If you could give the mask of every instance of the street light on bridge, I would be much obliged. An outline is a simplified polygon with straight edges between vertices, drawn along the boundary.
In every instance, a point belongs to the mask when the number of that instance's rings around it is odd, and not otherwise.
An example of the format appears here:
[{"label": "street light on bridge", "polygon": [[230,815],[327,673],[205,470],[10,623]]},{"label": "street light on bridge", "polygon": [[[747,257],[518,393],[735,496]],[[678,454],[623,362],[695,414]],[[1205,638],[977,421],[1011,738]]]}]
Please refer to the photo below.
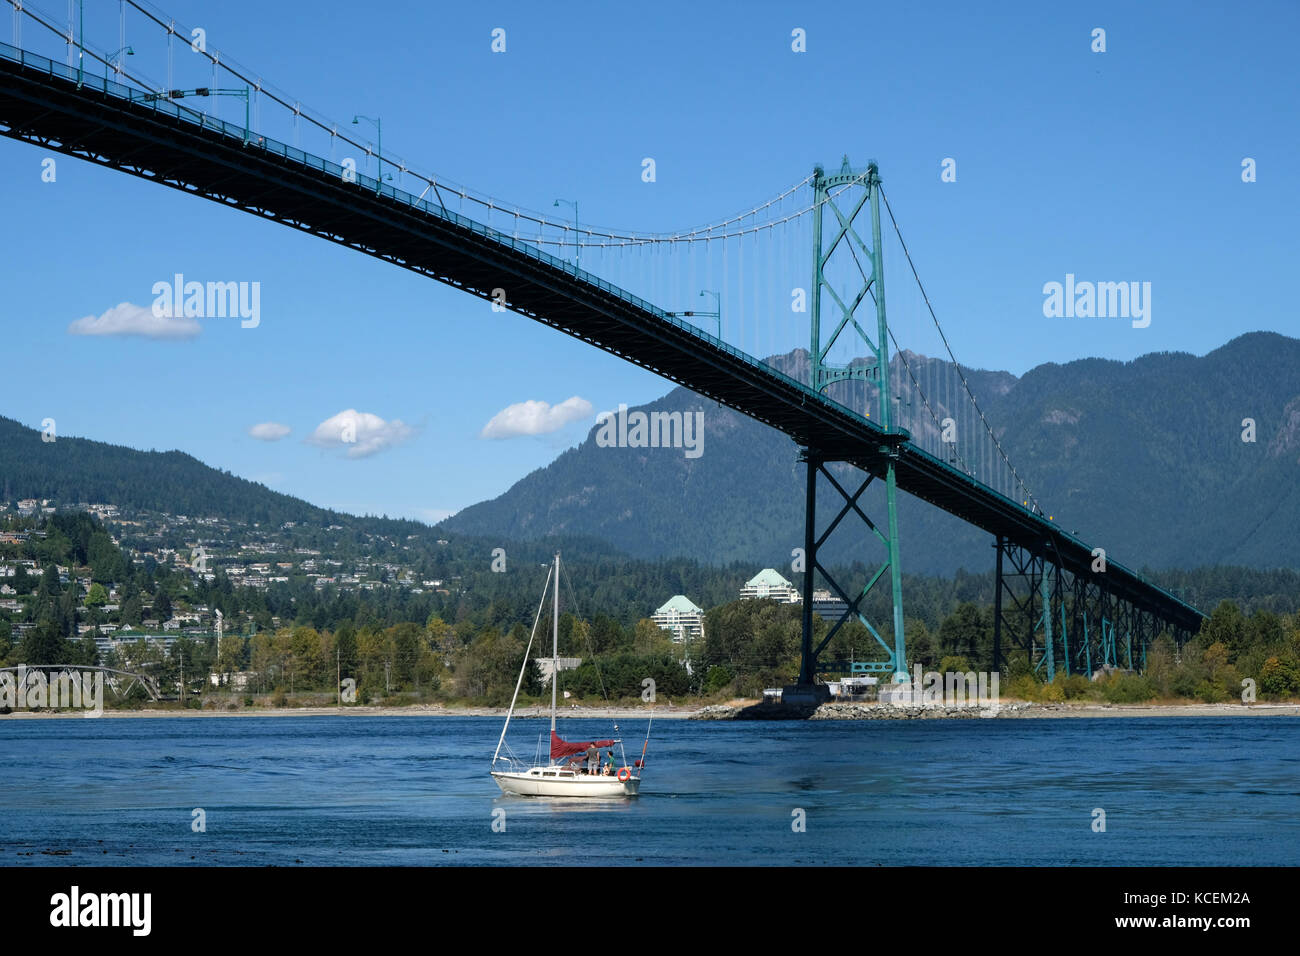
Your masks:
[{"label": "street light on bridge", "polygon": [[699,294],[702,297],[707,294],[715,297],[717,308],[715,312],[690,310],[679,312],[669,313],[674,316],[697,318],[697,317],[712,318],[717,322],[717,338],[721,341],[721,303],[720,294],[711,290],[701,290]]},{"label": "street light on bridge", "polygon": [[[721,339],[721,293],[711,290],[700,290],[700,297],[707,295],[712,295],[715,300],[716,309],[712,314],[716,319],[718,327],[718,338]],[[700,313],[704,315],[709,315],[709,313]]]},{"label": "street light on bridge", "polygon": [[107,84],[109,66],[113,65],[115,74],[121,73],[122,69],[120,61],[123,55],[134,56],[134,49],[129,45],[121,48],[108,56],[105,60],[105,84]]},{"label": "street light on bridge", "polygon": [[360,120],[364,119],[374,125],[377,131],[377,155],[378,161],[376,181],[376,195],[380,193],[383,179],[382,160],[382,129],[381,118],[377,117],[373,118],[359,114],[354,116],[352,123],[357,126]]},{"label": "street light on bridge", "polygon": [[572,206],[574,210],[575,221],[574,226],[575,233],[574,237],[575,251],[575,266],[579,266],[580,256],[580,248],[578,240],[578,200],[571,201],[560,199],[556,199],[553,205],[558,208],[561,204]]}]

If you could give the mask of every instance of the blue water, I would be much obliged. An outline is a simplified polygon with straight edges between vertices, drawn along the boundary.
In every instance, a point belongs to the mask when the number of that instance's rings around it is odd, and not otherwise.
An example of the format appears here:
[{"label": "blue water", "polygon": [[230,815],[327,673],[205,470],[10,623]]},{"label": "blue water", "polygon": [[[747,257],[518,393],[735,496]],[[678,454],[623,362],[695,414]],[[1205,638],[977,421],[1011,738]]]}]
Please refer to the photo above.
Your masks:
[{"label": "blue water", "polygon": [[[0,864],[195,865],[813,864],[954,865],[1300,865],[1300,723],[1286,718],[1033,719],[745,723],[666,720],[655,723],[640,798],[604,802],[504,797],[486,773],[501,728],[499,719],[413,717],[1,720]],[[516,720],[510,738],[518,754],[532,758],[544,721]],[[610,734],[608,720],[563,720],[560,734],[573,740]],[[644,721],[622,723],[629,753],[640,752]],[[206,833],[192,832],[193,808],[206,811]],[[1105,809],[1106,833],[1093,832],[1093,808]],[[505,808],[505,832],[492,831],[495,809]],[[798,808],[804,811],[805,833],[792,830]]]}]

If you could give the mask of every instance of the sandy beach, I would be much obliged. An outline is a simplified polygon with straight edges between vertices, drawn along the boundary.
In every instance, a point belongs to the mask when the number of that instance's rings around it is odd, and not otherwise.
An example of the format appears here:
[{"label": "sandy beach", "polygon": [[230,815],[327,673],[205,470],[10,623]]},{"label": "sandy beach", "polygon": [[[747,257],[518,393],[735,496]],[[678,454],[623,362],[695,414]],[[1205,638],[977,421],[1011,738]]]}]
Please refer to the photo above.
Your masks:
[{"label": "sandy beach", "polygon": [[1123,717],[1227,717],[1300,716],[1300,705],[1292,703],[1257,703],[1246,705],[1238,703],[1192,704],[1183,703],[1135,705],[1088,704],[1069,704],[1033,705],[1011,716],[1018,718]]}]

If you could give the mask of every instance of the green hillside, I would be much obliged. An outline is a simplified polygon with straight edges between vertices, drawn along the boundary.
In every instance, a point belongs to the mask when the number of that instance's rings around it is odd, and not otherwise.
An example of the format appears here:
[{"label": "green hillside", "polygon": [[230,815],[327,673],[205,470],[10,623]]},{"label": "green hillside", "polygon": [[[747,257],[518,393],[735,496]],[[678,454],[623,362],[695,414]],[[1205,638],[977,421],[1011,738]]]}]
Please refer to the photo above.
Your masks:
[{"label": "green hillside", "polygon": [[43,442],[41,432],[0,416],[0,489],[6,502],[30,497],[53,498],[62,503],[109,502],[128,509],[196,515],[220,515],[248,523],[280,524],[286,521],[321,523],[343,523],[348,516],[318,508],[303,501],[211,467],[180,451],[142,451],[77,437],[60,437],[54,442]]}]

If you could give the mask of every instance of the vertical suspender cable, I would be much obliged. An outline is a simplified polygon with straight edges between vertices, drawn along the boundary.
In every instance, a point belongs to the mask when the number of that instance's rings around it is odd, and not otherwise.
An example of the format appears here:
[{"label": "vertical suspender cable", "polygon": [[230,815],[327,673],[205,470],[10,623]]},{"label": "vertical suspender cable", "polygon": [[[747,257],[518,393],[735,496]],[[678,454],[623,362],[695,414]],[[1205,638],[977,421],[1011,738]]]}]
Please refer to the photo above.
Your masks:
[{"label": "vertical suspender cable", "polygon": [[[722,245],[722,270],[719,276],[718,285],[720,292],[721,300],[725,301],[729,299],[729,290],[726,283],[729,273],[727,240],[724,233],[721,239]],[[737,347],[741,347],[742,343],[736,340]]]},{"label": "vertical suspender cable", "polygon": [[[743,331],[746,326],[745,276],[745,258],[743,228],[737,238],[738,254],[738,303]],[[757,349],[751,344],[747,344],[745,351],[751,355]],[[752,326],[750,331],[752,335]]]}]

